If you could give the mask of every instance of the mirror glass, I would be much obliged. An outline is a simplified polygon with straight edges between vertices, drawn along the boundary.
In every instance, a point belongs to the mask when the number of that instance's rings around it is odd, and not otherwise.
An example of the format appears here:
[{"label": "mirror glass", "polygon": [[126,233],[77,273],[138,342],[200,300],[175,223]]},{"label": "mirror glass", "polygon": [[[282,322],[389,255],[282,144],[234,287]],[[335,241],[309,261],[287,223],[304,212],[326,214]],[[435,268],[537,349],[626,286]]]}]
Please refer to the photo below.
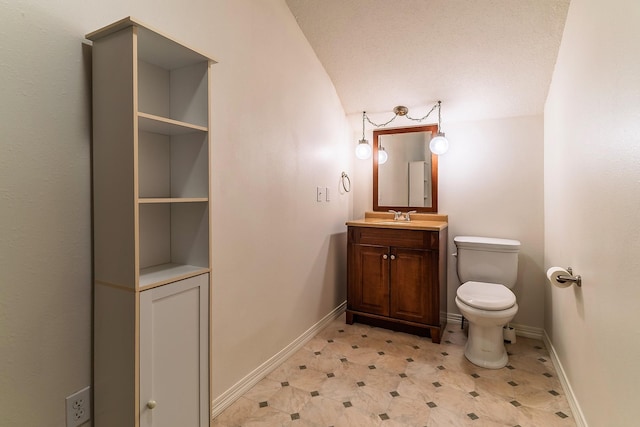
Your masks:
[{"label": "mirror glass", "polygon": [[[399,210],[403,212],[414,210],[418,212],[437,212],[437,203],[438,173],[437,156],[431,153],[429,149],[430,139],[437,134],[437,125],[373,130],[373,210],[378,211]],[[379,164],[378,159],[382,147],[387,154],[387,161],[383,164]]]}]

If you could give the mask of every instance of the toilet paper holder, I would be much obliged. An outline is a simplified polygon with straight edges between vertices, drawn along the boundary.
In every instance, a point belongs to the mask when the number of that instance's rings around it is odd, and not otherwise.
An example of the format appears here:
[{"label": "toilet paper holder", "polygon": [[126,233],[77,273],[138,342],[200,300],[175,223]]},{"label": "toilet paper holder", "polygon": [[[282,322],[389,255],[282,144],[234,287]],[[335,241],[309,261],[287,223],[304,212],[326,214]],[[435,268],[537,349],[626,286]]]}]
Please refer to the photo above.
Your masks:
[{"label": "toilet paper holder", "polygon": [[557,281],[561,283],[571,282],[575,284],[579,287],[583,286],[582,285],[582,280],[580,275],[573,275],[573,271],[571,267],[567,267],[566,269],[567,271],[570,275],[569,276],[565,275],[561,275],[557,276]]}]

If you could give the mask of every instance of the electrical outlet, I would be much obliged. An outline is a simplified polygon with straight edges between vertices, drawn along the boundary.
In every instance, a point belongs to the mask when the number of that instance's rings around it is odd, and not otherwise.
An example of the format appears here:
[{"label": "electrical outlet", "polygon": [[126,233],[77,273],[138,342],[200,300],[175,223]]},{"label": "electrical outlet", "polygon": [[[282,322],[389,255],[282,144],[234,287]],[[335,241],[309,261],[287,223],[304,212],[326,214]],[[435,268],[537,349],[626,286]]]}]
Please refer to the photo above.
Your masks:
[{"label": "electrical outlet", "polygon": [[90,386],[87,386],[66,398],[66,427],[76,427],[90,420]]}]

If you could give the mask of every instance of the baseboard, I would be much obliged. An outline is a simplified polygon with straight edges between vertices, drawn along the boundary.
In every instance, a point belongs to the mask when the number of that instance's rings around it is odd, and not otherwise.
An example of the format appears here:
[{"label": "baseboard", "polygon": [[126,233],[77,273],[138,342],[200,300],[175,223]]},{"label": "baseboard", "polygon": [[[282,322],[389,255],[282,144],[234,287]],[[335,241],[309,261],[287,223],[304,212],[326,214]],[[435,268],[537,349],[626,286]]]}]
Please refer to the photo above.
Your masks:
[{"label": "baseboard", "polygon": [[[516,335],[528,338],[537,339],[543,341],[544,330],[541,328],[534,327],[526,325],[514,323],[510,323],[510,326],[516,329]],[[462,315],[454,313],[447,313],[447,323],[460,324],[462,319]]]},{"label": "baseboard", "polygon": [[451,313],[447,313],[446,320],[447,318],[447,325],[456,324],[461,324],[462,318],[463,317],[459,314]]},{"label": "baseboard", "polygon": [[510,323],[510,326],[516,329],[516,335],[519,336],[540,340],[543,340],[544,329],[538,328],[526,325],[514,323]]},{"label": "baseboard", "polygon": [[212,403],[211,415],[213,419],[228,407],[261,380],[302,347],[319,332],[323,329],[331,322],[342,314],[346,308],[346,300],[333,310],[323,318],[275,355],[261,365],[215,399]]},{"label": "baseboard", "polygon": [[550,355],[553,364],[567,398],[569,404],[577,427],[588,427],[586,420],[575,395],[569,382],[564,369],[560,361],[553,345],[546,331],[543,332],[543,341]]}]

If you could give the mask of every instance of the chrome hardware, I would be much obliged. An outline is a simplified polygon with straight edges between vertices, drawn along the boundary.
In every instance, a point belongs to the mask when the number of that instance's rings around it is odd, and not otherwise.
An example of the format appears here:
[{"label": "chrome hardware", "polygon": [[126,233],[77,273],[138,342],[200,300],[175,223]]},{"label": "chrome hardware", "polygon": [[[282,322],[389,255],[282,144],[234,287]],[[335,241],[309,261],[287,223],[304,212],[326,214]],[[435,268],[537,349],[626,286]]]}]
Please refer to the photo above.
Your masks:
[{"label": "chrome hardware", "polygon": [[409,211],[405,214],[404,215],[401,211],[389,210],[388,212],[395,214],[393,220],[396,221],[403,220],[407,221],[411,221],[411,219],[410,215],[418,212],[414,210],[410,211]]},{"label": "chrome hardware", "polygon": [[399,211],[391,210],[387,211],[390,212],[394,214],[394,221],[396,220],[400,220],[402,215],[403,214]]},{"label": "chrome hardware", "polygon": [[391,257],[391,260],[395,260],[396,258],[396,256],[395,255],[391,255],[390,259]]},{"label": "chrome hardware", "polygon": [[385,254],[381,257],[386,260],[387,258],[388,260],[388,255],[386,254]]},{"label": "chrome hardware", "polygon": [[580,275],[573,275],[573,271],[571,267],[567,267],[566,269],[570,276],[562,275],[557,276],[557,281],[561,283],[571,282],[575,284],[580,288],[582,284],[582,280]]},{"label": "chrome hardware", "polygon": [[351,188],[351,182],[349,177],[346,172],[343,171],[341,174],[341,184],[344,191],[346,193],[350,192]]},{"label": "chrome hardware", "polygon": [[154,400],[149,400],[146,405],[148,409],[153,409],[157,406],[157,402]]}]

